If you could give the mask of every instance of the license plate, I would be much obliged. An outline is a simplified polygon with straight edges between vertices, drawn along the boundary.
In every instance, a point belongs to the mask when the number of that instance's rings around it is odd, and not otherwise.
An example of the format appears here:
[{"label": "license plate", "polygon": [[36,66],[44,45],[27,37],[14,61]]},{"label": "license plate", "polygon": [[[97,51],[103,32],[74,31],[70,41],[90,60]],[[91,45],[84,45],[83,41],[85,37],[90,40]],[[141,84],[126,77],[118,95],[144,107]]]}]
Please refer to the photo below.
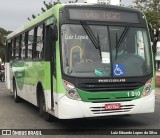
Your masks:
[{"label": "license plate", "polygon": [[105,110],[120,110],[121,108],[121,104],[119,103],[114,103],[112,104],[105,104]]}]

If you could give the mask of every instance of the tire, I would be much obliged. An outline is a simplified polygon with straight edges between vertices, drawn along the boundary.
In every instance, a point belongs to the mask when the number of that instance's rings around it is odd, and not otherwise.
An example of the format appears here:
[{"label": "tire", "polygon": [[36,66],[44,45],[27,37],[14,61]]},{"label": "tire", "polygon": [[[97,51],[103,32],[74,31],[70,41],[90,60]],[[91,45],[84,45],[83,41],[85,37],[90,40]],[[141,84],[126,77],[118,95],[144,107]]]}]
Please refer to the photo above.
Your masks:
[{"label": "tire", "polygon": [[51,121],[52,117],[49,113],[46,112],[46,107],[44,94],[45,93],[41,92],[39,98],[39,115],[43,117],[44,117],[45,121],[47,122],[51,122],[52,120]]},{"label": "tire", "polygon": [[17,103],[21,102],[21,98],[17,95],[17,89],[15,79],[13,82],[13,91],[14,101]]},{"label": "tire", "polygon": [[45,102],[45,100],[43,92],[42,91],[39,97],[39,114],[40,116],[44,116],[46,107]]},{"label": "tire", "polygon": [[44,117],[46,122],[52,122],[52,116],[48,113],[46,111]]}]

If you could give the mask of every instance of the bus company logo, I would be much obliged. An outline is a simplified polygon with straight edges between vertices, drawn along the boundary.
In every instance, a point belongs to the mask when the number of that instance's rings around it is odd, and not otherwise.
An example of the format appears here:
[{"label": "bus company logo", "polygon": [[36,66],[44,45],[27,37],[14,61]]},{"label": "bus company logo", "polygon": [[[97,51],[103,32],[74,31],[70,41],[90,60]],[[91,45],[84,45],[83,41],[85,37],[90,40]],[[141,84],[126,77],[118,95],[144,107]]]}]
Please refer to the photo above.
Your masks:
[{"label": "bus company logo", "polygon": [[126,79],[99,79],[98,82],[106,82],[110,83],[115,82],[126,82]]},{"label": "bus company logo", "polygon": [[96,85],[88,85],[89,88],[92,88]]}]

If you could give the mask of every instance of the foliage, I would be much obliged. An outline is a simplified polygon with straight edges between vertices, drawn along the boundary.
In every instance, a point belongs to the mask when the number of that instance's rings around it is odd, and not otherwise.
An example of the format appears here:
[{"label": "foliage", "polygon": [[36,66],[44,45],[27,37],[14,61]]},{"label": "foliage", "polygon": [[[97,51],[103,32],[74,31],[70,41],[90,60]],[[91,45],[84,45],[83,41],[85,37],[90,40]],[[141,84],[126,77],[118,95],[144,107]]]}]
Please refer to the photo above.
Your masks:
[{"label": "foliage", "polygon": [[156,57],[157,50],[156,45],[157,47],[157,42],[160,41],[160,0],[136,0],[133,2],[137,5],[135,7],[139,9],[144,12],[149,23],[150,28],[151,30],[149,31],[153,32],[151,34],[153,45],[154,61],[155,59],[155,55]]},{"label": "foliage", "polygon": [[10,33],[12,32],[10,31],[6,31],[5,29],[1,28],[0,29],[0,57],[2,60],[3,61],[4,61],[5,53],[5,44],[6,36]]},{"label": "foliage", "polygon": [[[159,31],[160,27],[160,0],[136,0],[133,2],[137,5],[135,7],[143,11],[146,16],[146,17],[148,21],[152,26],[156,33],[155,32],[157,39],[159,34],[159,41],[160,39]],[[158,42],[158,39],[157,40]]]},{"label": "foliage", "polygon": [[[42,13],[49,9],[53,7],[54,5],[62,3],[60,1],[60,0],[55,1],[57,2],[50,3],[49,1],[48,5],[44,0],[43,3],[45,7],[45,8],[42,7],[41,9]],[[69,1],[69,3],[77,3],[79,1],[77,0],[73,1]],[[36,18],[36,15],[32,14],[32,17],[33,19]],[[29,17],[28,20],[31,20]],[[39,17],[39,14],[38,15]]]}]

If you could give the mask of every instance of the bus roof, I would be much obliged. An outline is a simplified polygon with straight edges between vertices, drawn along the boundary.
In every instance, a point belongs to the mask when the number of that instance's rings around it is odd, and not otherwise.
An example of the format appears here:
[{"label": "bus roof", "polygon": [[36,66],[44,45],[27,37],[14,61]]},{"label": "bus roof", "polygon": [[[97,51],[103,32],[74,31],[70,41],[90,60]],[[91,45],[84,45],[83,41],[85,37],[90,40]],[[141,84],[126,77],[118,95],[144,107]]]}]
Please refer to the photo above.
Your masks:
[{"label": "bus roof", "polygon": [[31,28],[35,25],[39,23],[52,16],[53,15],[57,16],[58,12],[57,11],[59,10],[56,10],[60,8],[64,5],[60,4],[58,4],[54,6],[45,12],[38,16],[34,19],[33,19],[30,21],[25,25],[13,32],[7,36],[7,39],[9,39],[22,32]]},{"label": "bus roof", "polygon": [[66,7],[82,6],[91,7],[89,6],[93,7],[97,7],[102,8],[102,7],[107,8],[115,8],[121,10],[125,10],[140,12],[139,10],[131,8],[124,7],[112,5],[106,5],[98,4],[82,3],[71,3],[67,4],[58,4],[54,6],[50,9],[30,21],[25,25],[13,32],[7,36],[7,39],[9,39],[13,37],[22,32],[31,28],[35,25],[39,23],[52,16],[53,15],[55,15],[55,17],[58,17],[58,13],[59,13],[57,9],[61,9],[60,8],[65,6]]}]

